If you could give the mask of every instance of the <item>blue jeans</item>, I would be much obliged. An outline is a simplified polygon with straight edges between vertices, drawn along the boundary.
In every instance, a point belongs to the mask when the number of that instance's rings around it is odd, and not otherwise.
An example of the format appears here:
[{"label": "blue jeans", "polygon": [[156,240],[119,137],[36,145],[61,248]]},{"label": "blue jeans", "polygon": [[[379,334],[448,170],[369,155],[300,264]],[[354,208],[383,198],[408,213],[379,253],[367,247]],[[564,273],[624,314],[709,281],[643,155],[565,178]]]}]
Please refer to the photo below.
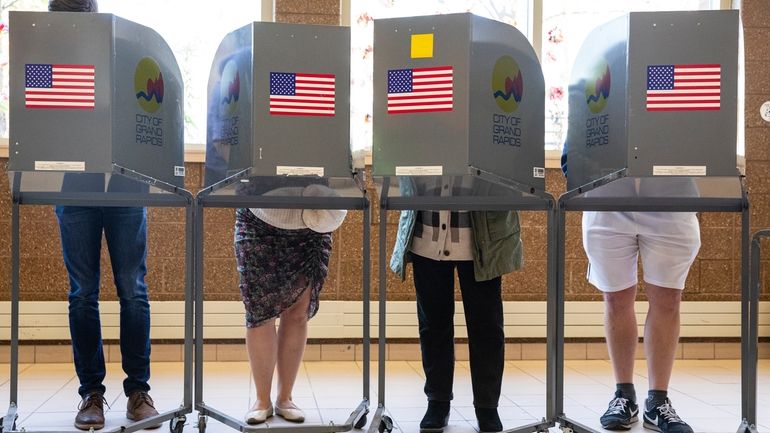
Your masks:
[{"label": "blue jeans", "polygon": [[76,373],[80,381],[79,393],[82,397],[91,392],[105,392],[103,381],[106,374],[99,311],[100,264],[102,232],[105,234],[120,304],[120,344],[123,370],[127,376],[123,383],[125,395],[139,390],[148,391],[150,372],[150,312],[145,277],[146,273],[147,235],[146,212],[145,208],[123,207],[92,207],[56,206],[56,212],[59,222],[64,260],[70,280],[69,307],[70,329]]}]

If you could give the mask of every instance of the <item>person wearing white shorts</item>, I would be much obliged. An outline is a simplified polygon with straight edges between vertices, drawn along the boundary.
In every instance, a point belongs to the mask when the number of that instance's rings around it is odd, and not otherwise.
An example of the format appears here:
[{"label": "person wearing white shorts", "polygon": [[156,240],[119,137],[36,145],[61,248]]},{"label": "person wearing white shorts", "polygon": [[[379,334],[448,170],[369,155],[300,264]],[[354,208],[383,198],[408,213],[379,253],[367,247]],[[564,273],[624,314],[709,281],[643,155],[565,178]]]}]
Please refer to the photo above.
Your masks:
[{"label": "person wearing white shorts", "polygon": [[681,296],[689,270],[700,247],[699,225],[695,213],[635,212],[583,212],[583,244],[589,260],[588,278],[590,283],[603,292],[605,303],[605,329],[607,343],[617,385],[615,396],[601,419],[602,427],[611,430],[628,430],[638,419],[638,408],[633,382],[633,369],[638,337],[636,316],[634,307],[637,291],[638,256],[641,256],[644,286],[649,304],[649,308],[644,328],[644,344],[648,367],[649,391],[644,413],[644,427],[666,433],[692,433],[692,429],[675,412],[667,395],[680,329],[680,308]]}]

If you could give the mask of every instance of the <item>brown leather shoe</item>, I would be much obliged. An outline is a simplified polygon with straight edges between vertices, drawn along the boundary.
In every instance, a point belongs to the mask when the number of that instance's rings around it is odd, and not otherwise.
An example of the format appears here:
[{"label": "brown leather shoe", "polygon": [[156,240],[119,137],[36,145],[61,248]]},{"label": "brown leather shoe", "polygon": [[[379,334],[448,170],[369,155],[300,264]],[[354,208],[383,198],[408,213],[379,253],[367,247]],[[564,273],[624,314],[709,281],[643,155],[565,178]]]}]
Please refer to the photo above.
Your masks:
[{"label": "brown leather shoe", "polygon": [[75,427],[81,430],[89,430],[92,428],[95,430],[103,429],[105,423],[104,412],[104,406],[105,400],[102,393],[96,392],[88,394],[83,398],[78,407],[78,412],[74,423]]},{"label": "brown leather shoe", "polygon": [[[136,421],[140,421],[158,415],[158,411],[154,407],[154,402],[147,392],[143,391],[134,391],[129,397],[127,404],[127,409],[126,416],[129,420]],[[153,429],[161,427],[162,423],[147,427],[145,429]]]}]

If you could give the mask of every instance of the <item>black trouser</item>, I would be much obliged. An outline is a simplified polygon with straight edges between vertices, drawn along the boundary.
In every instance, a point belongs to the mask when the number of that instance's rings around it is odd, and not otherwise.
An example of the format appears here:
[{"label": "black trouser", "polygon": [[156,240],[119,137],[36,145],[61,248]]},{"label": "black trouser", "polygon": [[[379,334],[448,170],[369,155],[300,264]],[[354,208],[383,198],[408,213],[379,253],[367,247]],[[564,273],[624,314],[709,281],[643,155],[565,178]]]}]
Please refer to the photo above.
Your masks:
[{"label": "black trouser", "polygon": [[415,286],[416,290],[422,360],[426,381],[424,389],[429,401],[450,401],[452,397],[454,366],[454,269],[457,268],[461,289],[469,341],[470,365],[475,408],[497,408],[499,400],[504,366],[504,332],[500,277],[480,282],[475,281],[472,261],[437,261],[412,254]]}]

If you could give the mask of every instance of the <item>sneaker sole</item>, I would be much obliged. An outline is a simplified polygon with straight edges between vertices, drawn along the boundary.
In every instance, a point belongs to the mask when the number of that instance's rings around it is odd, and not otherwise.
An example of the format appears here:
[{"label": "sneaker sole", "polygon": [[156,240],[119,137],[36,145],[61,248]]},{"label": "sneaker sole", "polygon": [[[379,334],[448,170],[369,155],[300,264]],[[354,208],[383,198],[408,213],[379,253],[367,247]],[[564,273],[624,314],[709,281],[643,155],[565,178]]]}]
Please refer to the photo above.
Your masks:
[{"label": "sneaker sole", "polygon": [[631,429],[634,423],[638,422],[638,416],[631,417],[628,423],[614,422],[606,424],[602,424],[602,427],[607,430],[621,430],[626,431]]},{"label": "sneaker sole", "polygon": [[440,427],[442,428],[420,428],[419,432],[422,433],[443,433],[445,427]]}]

